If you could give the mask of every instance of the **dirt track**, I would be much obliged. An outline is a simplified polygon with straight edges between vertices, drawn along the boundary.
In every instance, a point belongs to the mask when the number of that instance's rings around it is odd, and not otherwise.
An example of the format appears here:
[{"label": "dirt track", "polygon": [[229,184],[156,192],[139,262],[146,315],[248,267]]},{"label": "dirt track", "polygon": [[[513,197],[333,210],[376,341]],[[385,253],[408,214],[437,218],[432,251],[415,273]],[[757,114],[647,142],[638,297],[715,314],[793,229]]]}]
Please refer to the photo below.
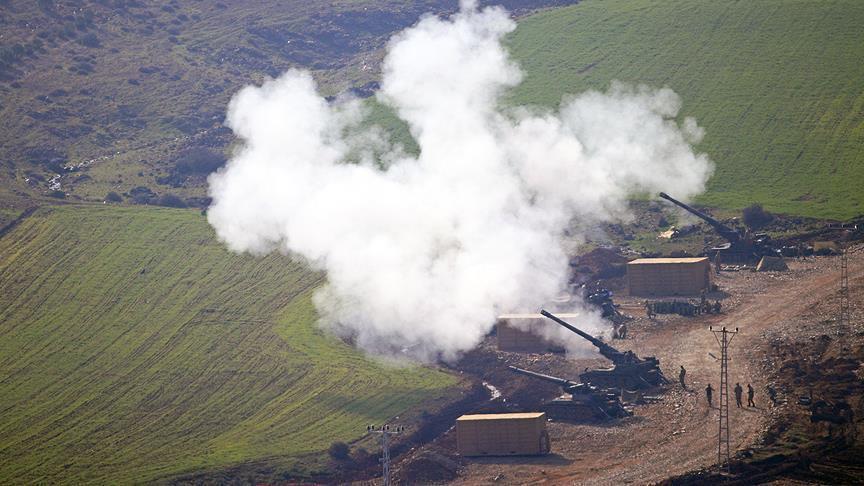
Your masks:
[{"label": "dirt track", "polygon": [[[549,423],[554,454],[540,458],[487,458],[466,460],[460,469],[458,484],[500,484],[565,483],[594,484],[651,483],[714,463],[717,456],[717,396],[715,392],[715,408],[709,410],[703,391],[709,380],[716,391],[719,384],[719,363],[712,355],[719,356],[717,342],[707,326],[741,329],[730,346],[730,389],[738,381],[745,387],[744,408],[736,409],[734,395],[730,401],[731,447],[733,452],[755,444],[767,428],[771,417],[780,411],[771,407],[765,391],[766,377],[772,371],[766,359],[769,335],[794,331],[795,318],[836,296],[839,278],[839,258],[821,258],[802,262],[790,262],[790,271],[782,273],[729,272],[721,275],[715,280],[729,296],[725,301],[726,311],[723,315],[698,318],[663,317],[654,322],[639,317],[631,326],[630,339],[616,342],[617,347],[634,349],[639,355],[657,355],[667,376],[677,381],[679,364],[687,369],[687,391],[673,385],[658,403],[636,407],[635,417],[608,427]],[[864,278],[864,257],[850,258],[850,284],[856,288]],[[752,383],[756,391],[756,408],[746,408],[746,383]]]}]

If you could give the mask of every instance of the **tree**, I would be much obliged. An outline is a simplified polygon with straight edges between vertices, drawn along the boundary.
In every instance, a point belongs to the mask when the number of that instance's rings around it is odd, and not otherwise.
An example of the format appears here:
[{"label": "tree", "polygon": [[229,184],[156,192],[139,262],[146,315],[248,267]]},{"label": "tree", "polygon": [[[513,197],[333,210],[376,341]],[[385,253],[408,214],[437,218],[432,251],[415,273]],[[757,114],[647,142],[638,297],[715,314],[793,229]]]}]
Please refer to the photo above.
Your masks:
[{"label": "tree", "polygon": [[105,197],[105,202],[113,203],[122,202],[122,199],[123,200],[121,196],[115,192],[111,191]]}]

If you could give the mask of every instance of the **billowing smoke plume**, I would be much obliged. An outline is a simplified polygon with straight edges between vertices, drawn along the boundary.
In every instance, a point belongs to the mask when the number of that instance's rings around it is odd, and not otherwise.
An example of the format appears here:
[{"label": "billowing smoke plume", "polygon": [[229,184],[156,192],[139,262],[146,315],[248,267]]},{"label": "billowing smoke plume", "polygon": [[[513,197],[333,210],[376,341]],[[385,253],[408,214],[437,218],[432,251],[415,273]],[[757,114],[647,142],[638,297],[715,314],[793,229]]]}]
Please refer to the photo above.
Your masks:
[{"label": "billowing smoke plume", "polygon": [[[226,167],[211,177],[209,221],[232,250],[259,253],[281,250],[326,271],[329,284],[315,298],[324,326],[351,338],[364,350],[387,355],[407,354],[418,359],[450,359],[478,344],[501,312],[535,312],[565,287],[568,266],[560,235],[567,226],[587,227],[625,215],[628,195],[664,190],[684,198],[700,192],[711,171],[710,161],[690,149],[703,133],[693,120],[675,123],[681,100],[671,91],[614,84],[606,94],[592,91],[566,98],[556,112],[525,108],[501,108],[501,94],[519,83],[522,75],[500,42],[516,26],[503,9],[467,6],[447,20],[430,16],[390,40],[378,101],[389,106],[406,122],[421,151],[412,156],[388,140],[384,131],[364,122],[364,104],[355,100],[324,101],[308,72],[292,70],[260,87],[245,87],[230,103],[226,122],[243,142]],[[586,322],[575,323],[591,328],[599,324],[596,315],[584,310]]]}]

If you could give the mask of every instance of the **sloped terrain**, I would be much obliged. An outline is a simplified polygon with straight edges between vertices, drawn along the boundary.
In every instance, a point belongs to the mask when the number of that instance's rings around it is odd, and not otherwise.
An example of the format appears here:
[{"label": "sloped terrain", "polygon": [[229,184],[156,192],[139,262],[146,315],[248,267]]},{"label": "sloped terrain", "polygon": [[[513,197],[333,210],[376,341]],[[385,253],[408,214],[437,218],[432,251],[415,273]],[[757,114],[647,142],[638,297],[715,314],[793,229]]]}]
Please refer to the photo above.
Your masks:
[{"label": "sloped terrain", "polygon": [[612,80],[671,87],[683,100],[682,116],[694,116],[707,132],[700,149],[708,152],[718,167],[700,203],[738,209],[758,201],[771,211],[817,217],[848,218],[864,213],[864,148],[864,90],[860,81],[864,76],[864,4],[853,0],[740,2],[626,0],[618,2],[588,1],[572,6],[538,14],[522,20],[509,45],[528,75],[513,97],[516,102],[556,105],[563,93],[575,93],[589,88],[606,89]]},{"label": "sloped terrain", "polygon": [[[229,98],[242,87],[294,68],[311,69],[327,96],[349,90],[366,97],[375,89],[381,49],[392,34],[416,22],[423,13],[450,13],[457,9],[457,0],[426,0],[409,3],[387,0],[325,2],[292,0],[248,2],[165,0],[152,1],[124,0],[9,0],[0,3],[0,115],[5,121],[0,140],[0,209],[15,208],[15,200],[43,196],[101,201],[111,191],[133,200],[132,188],[145,187],[158,194],[169,191],[185,197],[203,197],[203,180],[175,171],[187,148],[207,148],[216,162],[233,140],[229,131],[221,125]],[[542,7],[571,4],[574,0],[508,0],[501,2],[517,15]],[[93,170],[69,173],[64,167]],[[59,173],[63,179],[51,181]]]},{"label": "sloped terrain", "polygon": [[445,397],[456,379],[424,368],[395,369],[377,364],[316,328],[311,294],[322,282],[322,276],[281,256],[258,258],[228,254],[198,212],[168,209],[70,207],[40,210],[0,239],[0,453],[0,483],[142,482],[255,461],[269,464],[277,477],[306,477],[327,472],[326,449],[335,441],[351,442],[362,435],[366,423],[379,423],[423,402],[425,408]]}]

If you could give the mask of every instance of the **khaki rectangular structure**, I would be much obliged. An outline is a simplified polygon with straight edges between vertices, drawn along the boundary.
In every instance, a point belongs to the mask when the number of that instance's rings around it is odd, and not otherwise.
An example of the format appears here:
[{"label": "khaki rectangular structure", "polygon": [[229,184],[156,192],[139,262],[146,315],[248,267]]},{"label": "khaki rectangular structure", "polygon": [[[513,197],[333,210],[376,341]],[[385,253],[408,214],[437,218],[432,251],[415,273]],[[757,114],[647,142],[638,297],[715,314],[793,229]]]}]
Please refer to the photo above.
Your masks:
[{"label": "khaki rectangular structure", "polygon": [[463,415],[456,420],[457,449],[460,455],[469,456],[536,455],[547,454],[550,449],[549,436],[546,430],[546,415],[540,411],[530,413],[520,413]]},{"label": "khaki rectangular structure", "polygon": [[[541,330],[543,326],[557,326],[540,314],[506,314],[498,317],[496,328],[498,350],[504,351],[530,353],[542,353],[559,350],[561,346],[553,343],[543,337]],[[567,320],[578,318],[579,314],[556,314],[561,318]]]},{"label": "khaki rectangular structure", "polygon": [[627,279],[628,291],[631,296],[661,296],[698,295],[705,289],[709,289],[711,284],[711,270],[709,261],[707,257],[696,257],[694,258],[644,258],[631,261],[627,265]]}]

